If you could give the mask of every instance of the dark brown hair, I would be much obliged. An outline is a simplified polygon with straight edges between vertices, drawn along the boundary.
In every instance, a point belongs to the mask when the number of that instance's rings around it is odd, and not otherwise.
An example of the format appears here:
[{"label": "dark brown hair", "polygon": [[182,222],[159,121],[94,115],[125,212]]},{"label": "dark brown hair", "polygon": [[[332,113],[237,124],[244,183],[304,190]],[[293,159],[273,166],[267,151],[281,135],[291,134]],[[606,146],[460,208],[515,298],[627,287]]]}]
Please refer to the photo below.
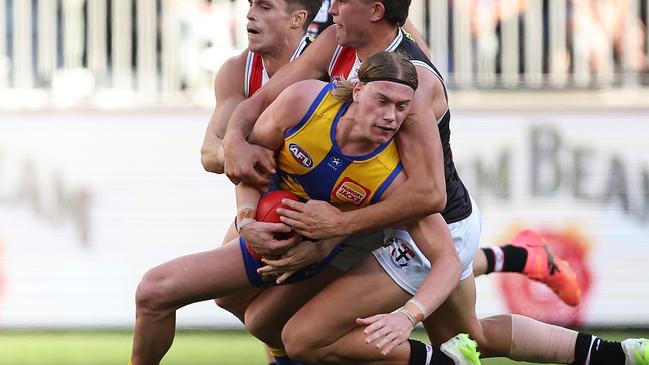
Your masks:
[{"label": "dark brown hair", "polygon": [[297,10],[306,10],[307,14],[306,20],[302,28],[306,31],[309,26],[317,14],[322,5],[322,0],[286,0],[287,10],[290,13]]},{"label": "dark brown hair", "polygon": [[411,3],[411,0],[379,0],[383,5],[385,9],[385,13],[384,18],[390,23],[398,26],[402,26],[405,22],[408,16],[409,7]]}]

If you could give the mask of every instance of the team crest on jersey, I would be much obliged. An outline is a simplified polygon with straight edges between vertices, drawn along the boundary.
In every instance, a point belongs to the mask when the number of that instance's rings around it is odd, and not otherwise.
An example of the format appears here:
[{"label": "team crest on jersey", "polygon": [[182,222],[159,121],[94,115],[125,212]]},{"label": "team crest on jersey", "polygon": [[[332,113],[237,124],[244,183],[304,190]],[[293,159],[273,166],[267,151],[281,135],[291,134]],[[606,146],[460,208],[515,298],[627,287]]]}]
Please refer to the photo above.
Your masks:
[{"label": "team crest on jersey", "polygon": [[367,199],[370,194],[370,190],[362,185],[347,177],[345,177],[336,187],[333,191],[333,195],[339,200],[343,202],[351,204],[358,207]]},{"label": "team crest on jersey", "polygon": [[332,157],[331,156],[329,163],[328,161],[328,166],[334,170],[336,171],[341,167],[343,163],[340,157],[334,157],[336,156]]},{"label": "team crest on jersey", "polygon": [[310,155],[300,146],[294,143],[290,143],[288,148],[295,160],[302,165],[307,168],[313,167],[313,161]]},{"label": "team crest on jersey", "polygon": [[397,266],[402,268],[408,266],[409,262],[415,257],[415,253],[408,243],[396,238],[393,238],[389,248],[391,248],[390,253],[393,263]]}]

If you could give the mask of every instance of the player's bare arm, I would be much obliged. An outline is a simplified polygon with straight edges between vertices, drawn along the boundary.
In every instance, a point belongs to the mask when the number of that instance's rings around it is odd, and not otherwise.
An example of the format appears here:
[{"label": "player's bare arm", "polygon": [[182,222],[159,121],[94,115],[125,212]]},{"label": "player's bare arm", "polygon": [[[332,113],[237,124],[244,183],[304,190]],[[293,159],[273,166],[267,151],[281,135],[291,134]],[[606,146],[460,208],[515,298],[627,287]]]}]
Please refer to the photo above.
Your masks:
[{"label": "player's bare arm", "polygon": [[438,129],[435,121],[442,117],[447,109],[443,85],[439,79],[428,70],[417,66],[419,85],[410,109],[410,114],[397,134],[397,144],[402,162],[408,179],[404,184],[400,184],[397,191],[385,200],[364,208],[343,213],[326,202],[310,201],[306,203],[294,202],[284,202],[292,209],[297,210],[301,214],[295,214],[286,210],[279,210],[280,214],[289,218],[283,221],[292,225],[298,232],[314,239],[319,239],[349,235],[354,233],[394,226],[400,223],[442,211],[446,203],[446,191],[443,160],[443,153]]},{"label": "player's bare arm", "polygon": [[417,245],[431,263],[431,271],[414,297],[425,307],[425,317],[435,311],[446,299],[459,282],[461,274],[461,265],[447,224],[441,214],[433,214],[408,225],[408,231]]},{"label": "player's bare arm", "polygon": [[225,161],[225,172],[232,181],[236,183],[244,181],[254,185],[267,185],[271,182],[267,175],[274,173],[274,160],[264,152],[263,148],[248,143],[246,139],[263,110],[288,86],[298,81],[310,79],[323,79],[327,76],[328,62],[331,58],[336,47],[335,30],[331,28],[324,31],[305,51],[298,59],[284,66],[259,90],[251,97],[240,103],[233,113],[228,124],[223,142]]},{"label": "player's bare arm", "polygon": [[228,122],[233,111],[245,98],[243,82],[246,62],[246,58],[248,51],[246,50],[242,54],[228,59],[218,71],[214,83],[214,90],[216,103],[207,128],[201,150],[201,162],[206,171],[222,174],[224,171],[224,159],[222,142]]}]

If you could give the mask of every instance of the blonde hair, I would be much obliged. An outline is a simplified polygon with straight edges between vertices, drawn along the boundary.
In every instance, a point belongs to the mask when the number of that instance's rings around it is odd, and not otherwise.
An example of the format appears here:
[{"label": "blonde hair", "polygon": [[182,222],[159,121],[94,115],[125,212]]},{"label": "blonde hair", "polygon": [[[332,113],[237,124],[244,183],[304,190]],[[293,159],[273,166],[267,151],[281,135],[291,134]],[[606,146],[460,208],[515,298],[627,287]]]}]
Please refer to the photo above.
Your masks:
[{"label": "blonde hair", "polygon": [[416,90],[418,83],[416,70],[414,66],[403,54],[396,52],[381,52],[368,57],[362,64],[358,72],[358,81],[352,81],[342,78],[338,81],[335,87],[331,92],[333,96],[342,101],[347,101],[351,99],[354,88],[358,82],[364,83],[381,80],[402,83]]}]

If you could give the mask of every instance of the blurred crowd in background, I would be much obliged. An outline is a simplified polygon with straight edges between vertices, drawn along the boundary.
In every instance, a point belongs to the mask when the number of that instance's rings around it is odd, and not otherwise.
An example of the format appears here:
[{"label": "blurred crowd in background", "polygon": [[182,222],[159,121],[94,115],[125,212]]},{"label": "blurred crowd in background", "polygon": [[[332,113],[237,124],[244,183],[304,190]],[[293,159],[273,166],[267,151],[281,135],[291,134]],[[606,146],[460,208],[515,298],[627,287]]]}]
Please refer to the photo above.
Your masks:
[{"label": "blurred crowd in background", "polygon": [[[578,48],[585,51],[589,56],[588,61],[593,72],[605,67],[608,61],[606,51],[612,47],[612,61],[621,71],[623,54],[628,47],[629,67],[632,71],[646,72],[649,68],[649,59],[647,55],[647,2],[634,0],[569,0],[565,1],[547,0],[471,0],[469,1],[455,1],[458,11],[471,13],[471,33],[476,39],[487,34],[500,34],[502,24],[514,18],[519,18],[521,23],[525,22],[525,14],[533,5],[542,7],[543,42],[545,53],[547,53],[550,32],[554,28],[562,26],[559,22],[551,22],[551,8],[552,2],[565,7],[565,12],[560,18],[565,19],[567,32],[566,37],[568,46],[559,57],[565,57],[569,66],[571,49]],[[550,60],[544,58],[544,71],[548,73]],[[493,45],[496,50],[499,39],[494,39]]]},{"label": "blurred crowd in background", "polygon": [[[0,108],[38,108],[51,106],[68,107],[83,104],[121,106],[168,103],[208,105],[213,102],[211,87],[214,73],[226,59],[245,49],[247,42],[245,27],[248,1],[239,0],[0,0]],[[435,63],[446,76],[450,86],[458,90],[525,89],[649,89],[649,40],[647,36],[649,0],[412,0],[411,19],[429,42]],[[321,23],[308,29],[312,35],[332,20],[323,12],[328,4],[327,0],[317,20]]]}]

